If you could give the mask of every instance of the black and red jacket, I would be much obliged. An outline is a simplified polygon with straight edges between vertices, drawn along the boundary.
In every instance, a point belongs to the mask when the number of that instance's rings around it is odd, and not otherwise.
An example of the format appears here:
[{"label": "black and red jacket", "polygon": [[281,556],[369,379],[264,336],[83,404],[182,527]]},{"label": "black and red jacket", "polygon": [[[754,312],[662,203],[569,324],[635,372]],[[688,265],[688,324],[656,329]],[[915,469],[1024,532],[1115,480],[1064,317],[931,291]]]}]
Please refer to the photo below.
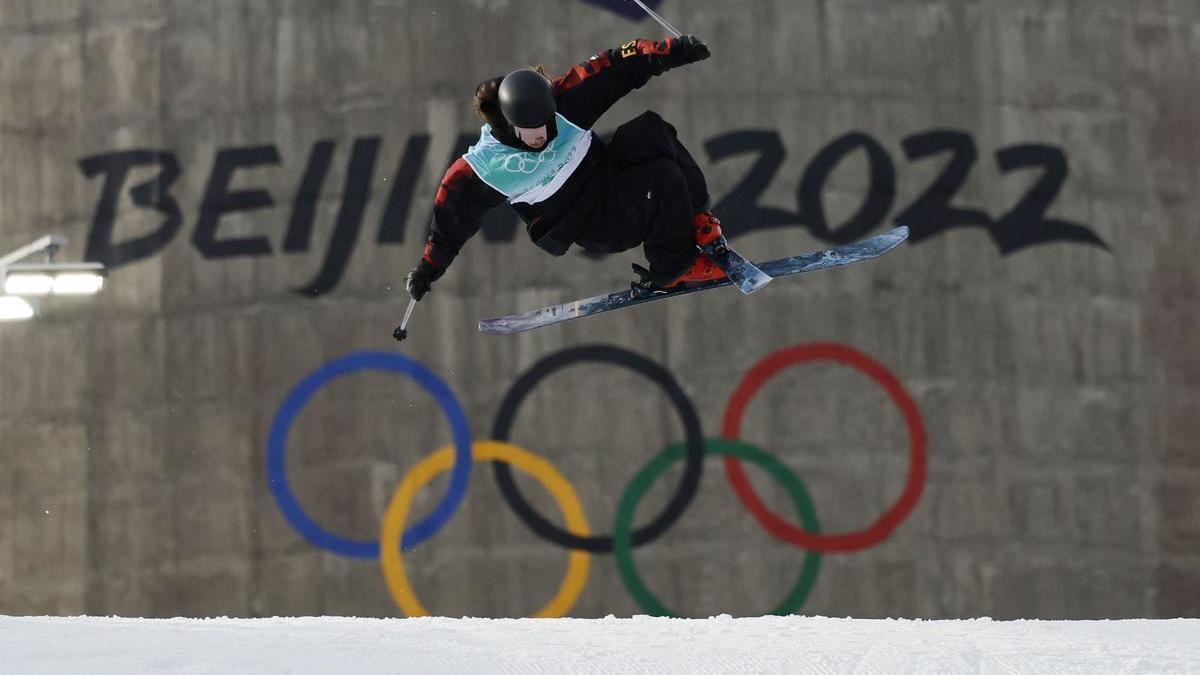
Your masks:
[{"label": "black and red jacket", "polygon": [[[623,96],[646,84],[651,77],[697,59],[688,42],[672,38],[661,42],[639,39],[600,53],[573,67],[564,75],[552,80],[558,113],[593,136],[589,149],[570,177],[553,195],[535,204],[511,203],[526,224],[529,236],[538,246],[555,255],[562,255],[576,240],[588,216],[603,198],[606,183],[604,179],[606,143],[590,130],[602,115]],[[458,254],[462,247],[479,229],[483,215],[492,208],[507,201],[506,196],[480,179],[465,158],[459,157],[446,171],[436,197],[429,237],[424,250],[424,260],[443,272]],[[499,131],[492,134],[498,140],[512,146],[513,136]]]}]

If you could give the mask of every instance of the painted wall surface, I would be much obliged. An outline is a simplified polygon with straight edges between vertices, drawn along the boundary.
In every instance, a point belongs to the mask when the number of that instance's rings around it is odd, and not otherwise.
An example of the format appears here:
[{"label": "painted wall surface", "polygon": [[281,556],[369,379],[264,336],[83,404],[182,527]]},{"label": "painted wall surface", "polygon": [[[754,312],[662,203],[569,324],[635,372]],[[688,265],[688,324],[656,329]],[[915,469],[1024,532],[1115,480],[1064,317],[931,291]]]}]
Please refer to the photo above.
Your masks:
[{"label": "painted wall surface", "polygon": [[533,63],[560,74],[600,50],[664,32],[619,0],[103,0],[0,0],[0,254],[51,232],[71,238],[63,258],[105,261],[112,270],[96,300],[47,299],[36,321],[0,324],[0,614],[230,615],[569,615],[809,613],[840,616],[1101,618],[1200,616],[1200,218],[1200,5],[1192,0],[790,0],[650,2],[661,14],[710,43],[712,59],[659,76],[615,106],[595,129],[603,135],[647,108],[665,116],[705,169],[730,241],[751,259],[771,259],[910,226],[911,240],[877,261],[777,281],[751,298],[727,288],[509,337],[478,334],[478,320],[622,288],[639,253],[553,258],[537,251],[511,213],[498,210],[413,315],[407,343],[390,338],[407,301],[402,279],[419,257],[435,189],[447,164],[479,131],[469,103],[476,82]]}]

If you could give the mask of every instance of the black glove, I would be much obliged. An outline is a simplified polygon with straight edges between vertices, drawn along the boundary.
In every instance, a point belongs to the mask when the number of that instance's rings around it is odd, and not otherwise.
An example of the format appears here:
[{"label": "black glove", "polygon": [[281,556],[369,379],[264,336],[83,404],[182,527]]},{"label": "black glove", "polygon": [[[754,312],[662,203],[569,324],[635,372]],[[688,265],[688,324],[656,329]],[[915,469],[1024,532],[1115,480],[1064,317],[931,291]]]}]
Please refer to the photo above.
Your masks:
[{"label": "black glove", "polygon": [[707,45],[698,38],[692,35],[686,35],[676,39],[671,51],[671,67],[693,63],[709,58],[711,54]]},{"label": "black glove", "polygon": [[413,299],[419,301],[431,290],[432,283],[437,280],[444,274],[444,270],[436,267],[423,258],[407,276],[406,281],[406,289]]}]

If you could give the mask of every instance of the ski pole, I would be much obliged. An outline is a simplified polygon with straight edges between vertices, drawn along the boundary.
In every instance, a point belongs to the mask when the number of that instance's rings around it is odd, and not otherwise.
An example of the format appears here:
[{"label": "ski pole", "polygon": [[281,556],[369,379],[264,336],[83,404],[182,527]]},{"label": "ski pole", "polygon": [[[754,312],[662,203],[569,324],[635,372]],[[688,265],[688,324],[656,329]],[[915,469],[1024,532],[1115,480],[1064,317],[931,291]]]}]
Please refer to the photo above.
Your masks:
[{"label": "ski pole", "polygon": [[397,341],[402,341],[407,338],[408,334],[406,327],[417,301],[415,298],[411,298],[406,310],[400,326],[395,329],[393,336]]},{"label": "ski pole", "polygon": [[673,34],[674,37],[678,38],[682,36],[681,32],[661,16],[647,6],[640,0],[631,0],[640,7],[652,18],[668,31]]}]

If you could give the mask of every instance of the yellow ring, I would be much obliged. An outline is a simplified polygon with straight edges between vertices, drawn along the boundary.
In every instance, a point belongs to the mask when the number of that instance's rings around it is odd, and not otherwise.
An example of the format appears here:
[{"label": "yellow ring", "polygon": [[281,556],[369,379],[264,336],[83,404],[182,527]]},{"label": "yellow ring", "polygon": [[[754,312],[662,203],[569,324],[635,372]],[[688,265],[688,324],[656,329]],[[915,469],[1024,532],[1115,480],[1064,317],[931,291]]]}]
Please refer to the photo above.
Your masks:
[{"label": "yellow ring", "polygon": [[[411,468],[397,488],[384,515],[380,540],[380,557],[384,578],[396,603],[407,616],[429,616],[428,611],[413,592],[405,571],[400,544],[403,531],[415,494],[438,475],[449,470],[454,462],[454,445],[447,445]],[[569,531],[577,536],[589,536],[591,532],[577,494],[573,487],[547,460],[509,443],[494,441],[477,441],[472,444],[472,458],[474,462],[503,461],[526,473],[543,485],[556,501]],[[569,554],[567,571],[556,595],[533,616],[541,618],[563,617],[576,602],[587,582],[591,556],[588,551],[572,550]]]}]

